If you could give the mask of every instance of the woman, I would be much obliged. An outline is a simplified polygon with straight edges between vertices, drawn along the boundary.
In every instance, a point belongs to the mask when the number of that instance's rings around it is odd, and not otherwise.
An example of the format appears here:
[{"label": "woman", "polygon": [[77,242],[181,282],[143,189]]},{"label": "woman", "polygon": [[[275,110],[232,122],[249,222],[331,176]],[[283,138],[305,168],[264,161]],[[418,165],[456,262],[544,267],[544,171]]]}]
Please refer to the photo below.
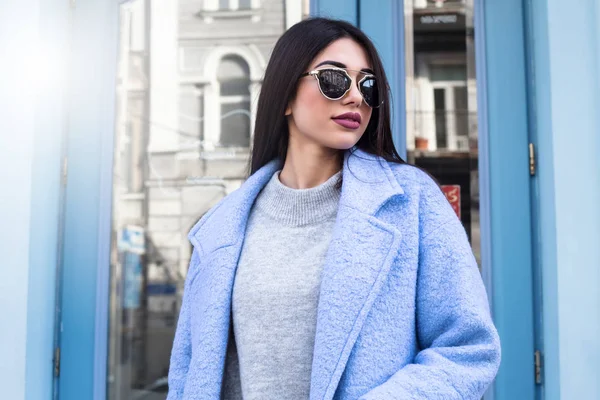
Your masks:
[{"label": "woman", "polygon": [[357,28],[344,22],[318,18],[303,21],[290,28],[277,42],[267,68],[258,105],[251,162],[251,174],[241,188],[227,196],[198,222],[188,236],[194,247],[171,357],[168,399],[480,399],[497,372],[500,359],[499,338],[491,320],[483,284],[463,227],[437,185],[423,171],[405,164],[394,149],[391,133],[388,83],[379,57],[371,41]]}]

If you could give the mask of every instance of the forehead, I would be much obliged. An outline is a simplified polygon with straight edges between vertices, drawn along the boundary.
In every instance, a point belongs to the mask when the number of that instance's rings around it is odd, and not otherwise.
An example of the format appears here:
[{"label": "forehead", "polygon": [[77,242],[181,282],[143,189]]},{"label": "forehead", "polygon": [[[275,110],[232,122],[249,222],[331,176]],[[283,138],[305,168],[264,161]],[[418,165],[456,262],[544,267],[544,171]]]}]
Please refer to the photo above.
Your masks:
[{"label": "forehead", "polygon": [[367,69],[371,69],[372,67],[367,54],[363,47],[354,40],[347,38],[342,38],[333,42],[319,53],[315,58],[311,64],[311,68],[326,60],[339,62],[345,64],[348,69],[356,70]]}]

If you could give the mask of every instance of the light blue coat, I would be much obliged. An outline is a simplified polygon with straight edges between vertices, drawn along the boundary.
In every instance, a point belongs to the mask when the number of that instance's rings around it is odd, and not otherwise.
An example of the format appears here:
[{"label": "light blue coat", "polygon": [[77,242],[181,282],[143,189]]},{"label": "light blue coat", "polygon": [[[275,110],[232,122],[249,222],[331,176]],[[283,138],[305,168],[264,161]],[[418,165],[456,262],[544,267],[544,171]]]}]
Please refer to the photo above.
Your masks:
[{"label": "light blue coat", "polygon": [[[500,342],[490,315],[486,293],[464,229],[438,186],[423,172],[411,166],[391,163],[357,149],[352,155],[346,151],[343,172],[343,183],[339,209],[323,272],[319,302],[310,394],[310,400],[467,399],[479,400],[495,376],[500,362]],[[282,165],[275,159],[250,177],[242,186],[210,210],[190,232],[189,238],[194,247],[171,357],[168,400],[183,399],[219,399],[228,338],[233,280],[244,237],[244,231],[253,202],[262,188]]]}]

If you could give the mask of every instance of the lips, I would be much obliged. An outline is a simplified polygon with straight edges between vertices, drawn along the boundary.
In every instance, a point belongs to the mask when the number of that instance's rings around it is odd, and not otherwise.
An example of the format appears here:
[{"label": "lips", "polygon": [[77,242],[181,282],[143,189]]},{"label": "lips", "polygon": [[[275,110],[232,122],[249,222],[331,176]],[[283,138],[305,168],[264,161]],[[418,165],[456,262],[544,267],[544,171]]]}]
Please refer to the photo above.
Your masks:
[{"label": "lips", "polygon": [[359,113],[348,112],[343,114],[336,116],[332,118],[335,122],[344,127],[350,129],[357,129],[360,127],[361,117]]}]

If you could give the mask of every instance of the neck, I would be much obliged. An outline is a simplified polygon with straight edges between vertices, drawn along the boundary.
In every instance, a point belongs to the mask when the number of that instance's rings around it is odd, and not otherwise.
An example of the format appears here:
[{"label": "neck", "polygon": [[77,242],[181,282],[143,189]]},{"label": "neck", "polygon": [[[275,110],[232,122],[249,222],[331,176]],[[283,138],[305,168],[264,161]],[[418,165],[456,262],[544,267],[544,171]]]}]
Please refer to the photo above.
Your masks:
[{"label": "neck", "polygon": [[288,187],[295,189],[305,189],[317,186],[325,182],[342,169],[343,153],[341,150],[327,148],[313,143],[309,144],[300,144],[290,138],[286,159],[283,167],[279,176],[281,183]]}]

